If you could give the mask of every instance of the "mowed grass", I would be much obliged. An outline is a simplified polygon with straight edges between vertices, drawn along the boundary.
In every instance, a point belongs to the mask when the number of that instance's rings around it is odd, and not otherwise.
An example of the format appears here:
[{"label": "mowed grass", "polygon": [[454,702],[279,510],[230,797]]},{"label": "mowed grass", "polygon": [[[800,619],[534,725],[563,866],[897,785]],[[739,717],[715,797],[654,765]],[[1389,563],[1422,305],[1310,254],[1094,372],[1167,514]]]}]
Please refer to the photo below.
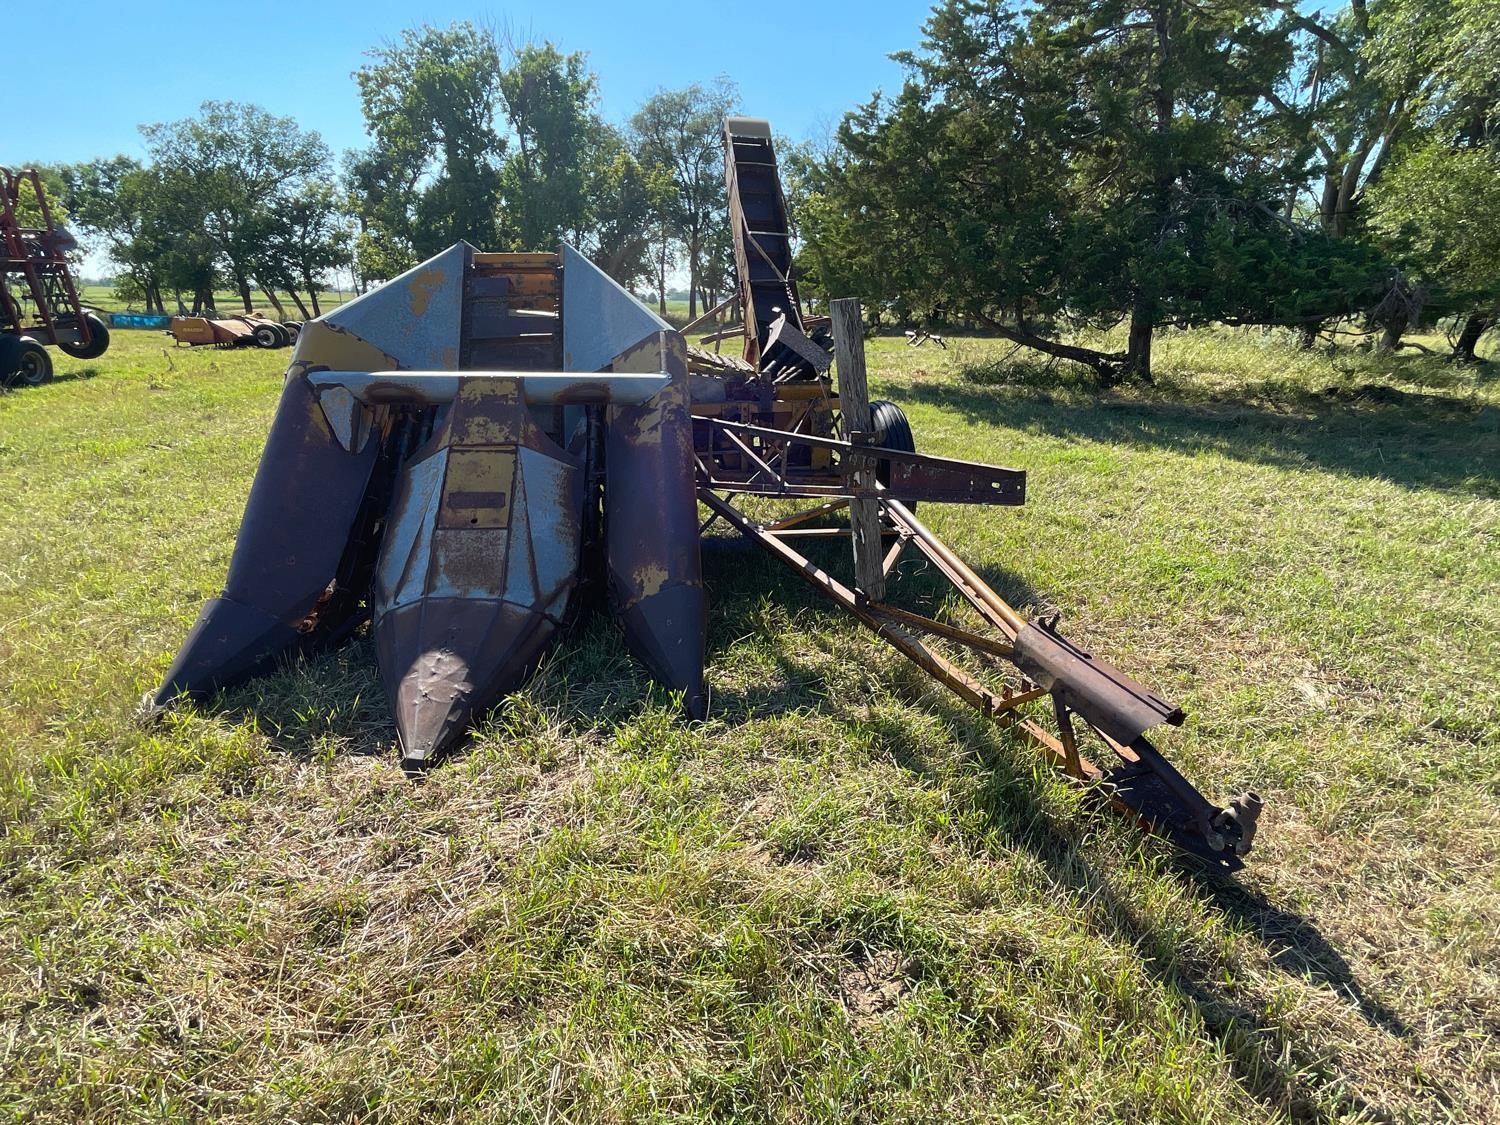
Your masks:
[{"label": "mowed grass", "polygon": [[[109,312],[142,312],[142,305],[122,300],[112,285],[86,285],[79,288],[79,299],[86,305]],[[214,295],[216,309],[227,316],[243,312],[243,304],[239,294],[230,290],[217,290]],[[353,298],[355,294],[348,290],[330,291],[324,290],[319,293],[320,308],[324,313]],[[257,314],[273,317],[277,315],[274,307],[263,290],[252,290],[252,303]],[[291,299],[283,292],[277,294],[288,318],[300,318],[301,314]],[[169,314],[176,311],[169,293],[166,298]],[[191,306],[191,294],[185,294],[186,303]],[[306,293],[300,294],[311,309]]]},{"label": "mowed grass", "polygon": [[120,332],[109,355],[85,365],[60,357],[57,382],[0,396],[0,1029],[0,1108],[17,1119],[349,1121],[1495,1121],[1500,1100],[1500,814],[1500,379],[1495,368],[1295,352],[1271,336],[1201,332],[1162,337],[1157,386],[1098,394],[1063,370],[1022,363],[995,341],[871,345],[874,389],[908,406],[921,448],[1029,469],[1025,509],[923,508],[923,517],[1017,604],[1060,611],[1069,634],[1187,706],[1189,723],[1161,741],[1174,761],[1213,797],[1254,786],[1269,803],[1248,871],[1212,877],[1079,798],[1015,741],[965,711],[759,554],[716,543],[705,559],[712,598],[710,720],[687,725],[633,664],[608,619],[589,622],[484,726],[471,750],[418,785],[401,776],[369,643],[300,663],[148,728],[131,719],[223,574],[287,353],[165,350],[158,334]]}]

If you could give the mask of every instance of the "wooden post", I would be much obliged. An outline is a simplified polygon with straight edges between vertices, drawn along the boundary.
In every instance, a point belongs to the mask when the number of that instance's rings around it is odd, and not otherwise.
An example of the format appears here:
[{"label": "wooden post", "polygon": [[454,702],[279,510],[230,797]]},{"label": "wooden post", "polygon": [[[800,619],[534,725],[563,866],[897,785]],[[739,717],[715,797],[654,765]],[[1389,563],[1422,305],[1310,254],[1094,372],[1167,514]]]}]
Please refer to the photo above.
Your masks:
[{"label": "wooden post", "polygon": [[[862,319],[859,301],[846,298],[830,301],[830,310],[838,377],[838,389],[845,441],[870,440],[872,421],[865,363]],[[856,591],[873,603],[884,599],[884,576],[880,522],[880,507],[877,499],[851,499],[850,512]],[[858,486],[873,487],[876,480],[875,461],[871,458],[858,458],[854,480]]]}]

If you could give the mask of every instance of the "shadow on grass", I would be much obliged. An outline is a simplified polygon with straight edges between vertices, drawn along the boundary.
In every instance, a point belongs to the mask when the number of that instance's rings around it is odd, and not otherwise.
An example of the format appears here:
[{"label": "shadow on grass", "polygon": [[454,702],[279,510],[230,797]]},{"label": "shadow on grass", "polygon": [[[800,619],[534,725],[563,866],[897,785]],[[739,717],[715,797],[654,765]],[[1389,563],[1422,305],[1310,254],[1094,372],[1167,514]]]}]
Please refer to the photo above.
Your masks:
[{"label": "shadow on grass", "polygon": [[1213,907],[1255,934],[1265,946],[1271,961],[1284,971],[1336,991],[1351,1000],[1366,1021],[1396,1037],[1406,1039],[1412,1032],[1408,1024],[1391,1008],[1366,994],[1348,963],[1307,919],[1276,906],[1263,896],[1231,881],[1218,878],[1184,862],[1178,870]]},{"label": "shadow on grass", "polygon": [[100,368],[90,366],[70,371],[56,372],[43,383],[29,384],[22,382],[0,383],[0,395],[11,393],[35,393],[49,386],[89,380],[100,374]]},{"label": "shadow on grass", "polygon": [[[981,780],[976,800],[987,829],[1030,854],[1048,874],[1048,880],[1098,921],[1104,935],[1137,955],[1147,973],[1182,1004],[1191,1008],[1225,1053],[1237,1083],[1271,1114],[1285,1114],[1300,1122],[1331,1122],[1352,1115],[1375,1121],[1389,1117],[1388,1109],[1364,1101],[1343,1081],[1359,1065],[1303,1040],[1269,1009],[1222,982],[1222,971],[1187,949],[1154,917],[1081,853],[1077,836],[1086,826],[1058,823],[1042,802],[1027,766],[1032,750],[1007,741],[987,720],[953,700],[933,700],[920,673],[913,670],[911,684],[896,683],[890,690],[938,712],[957,734]],[[1367,995],[1347,961],[1308,919],[1277,906],[1220,872],[1211,872],[1186,857],[1164,864],[1166,877],[1250,934],[1277,968],[1353,999],[1366,1022],[1400,1039],[1412,1034],[1405,1021],[1392,1009]],[[802,658],[788,636],[770,638],[770,653],[787,697],[805,707],[838,690],[826,672]],[[925,783],[939,782],[943,771],[901,724],[875,718],[861,721],[873,727],[875,751]],[[744,564],[731,580],[743,591],[775,588],[776,567],[768,559],[763,566]],[[761,694],[749,691],[720,700],[721,716],[733,722],[754,717]],[[805,608],[833,613],[814,593],[782,590],[778,599],[793,613]],[[1083,814],[1090,819],[1109,815],[1100,804]],[[750,627],[748,614],[732,628]]]},{"label": "shadow on grass", "polygon": [[304,760],[323,755],[372,756],[388,752],[396,739],[384,692],[378,678],[373,644],[361,638],[336,649],[282,659],[272,671],[225,689],[211,709],[229,722],[253,725],[274,751]]},{"label": "shadow on grass", "polygon": [[971,422],[1130,447],[1168,449],[1181,453],[1212,452],[1243,461],[1293,468],[1309,467],[1342,474],[1382,479],[1410,488],[1437,488],[1500,497],[1500,478],[1483,468],[1500,436],[1500,409],[1488,404],[1441,394],[1418,394],[1379,384],[1329,389],[1319,395],[1280,385],[1247,386],[1236,399],[1106,396],[1052,392],[1030,386],[985,386],[917,383],[904,389],[901,397],[960,413]]},{"label": "shadow on grass", "polygon": [[[1367,1119],[1385,1119],[1387,1110],[1359,1099],[1343,1080],[1355,1063],[1306,1043],[1271,1012],[1222,983],[1222,971],[1202,962],[1079,850],[1076,825],[1057,823],[1044,806],[1026,766],[1028,750],[993,742],[993,726],[955,701],[932,702],[920,673],[912,670],[910,684],[898,676],[888,690],[920,700],[948,721],[981,777],[974,801],[988,829],[1033,856],[1057,888],[1096,920],[1104,935],[1135,954],[1148,974],[1184,1006],[1190,1006],[1224,1052],[1237,1082],[1270,1113],[1284,1113],[1299,1121],[1325,1122],[1353,1113]],[[359,640],[223,694],[219,708],[228,718],[255,723],[279,751],[294,755],[389,753],[394,736],[369,641]],[[1166,865],[1166,877],[1234,922],[1263,946],[1270,961],[1284,971],[1350,997],[1370,1024],[1393,1036],[1407,1037],[1410,1029],[1396,1012],[1367,995],[1346,960],[1310,921],[1185,860]],[[574,734],[635,713],[655,694],[642,670],[630,664],[617,629],[606,619],[594,618],[564,645],[537,690]],[[724,661],[739,639],[758,630],[767,598],[794,620],[805,614],[835,620],[841,612],[758,550],[719,543],[705,553],[705,573],[717,609],[710,624],[709,661]],[[763,638],[777,679],[714,695],[714,717],[733,726],[788,709],[828,707],[839,685],[800,654],[790,632]],[[876,722],[875,747],[918,780],[935,781],[941,773],[908,730]],[[907,604],[937,600],[945,586],[937,575],[915,573],[903,584]],[[817,562],[841,573],[848,558],[845,543],[824,542],[808,550]],[[1001,572],[991,575],[1018,602],[1036,598],[1020,578]],[[604,685],[601,695],[567,687],[578,680]]]},{"label": "shadow on grass", "polygon": [[[1052,819],[1025,778],[1013,772],[987,786],[986,818],[1042,864],[1050,880],[1098,920],[1105,935],[1136,954],[1145,970],[1171,994],[1192,1007],[1222,1049],[1241,1088],[1269,1111],[1288,1114],[1293,1121],[1319,1123],[1345,1120],[1351,1114],[1362,1120],[1389,1120],[1390,1109],[1368,1102],[1350,1090],[1345,1079],[1358,1068],[1358,1061],[1329,1055],[1326,1046],[1307,1044],[1255,998],[1236,995],[1222,980],[1222,969],[1206,963],[1176,942],[1147,910],[1079,852],[1075,833]],[[1390,1035],[1405,1038],[1411,1030],[1393,1010],[1366,995],[1348,964],[1310,920],[1277,907],[1221,872],[1207,870],[1189,857],[1176,856],[1164,869],[1186,894],[1207,902],[1253,935],[1276,966],[1355,1000],[1364,1019]],[[987,760],[986,769],[1004,772],[1007,763]],[[1107,816],[1101,804],[1086,815]]]},{"label": "shadow on grass", "polygon": [[[1348,1090],[1344,1072],[1329,1075],[1325,1050],[1304,1042],[1274,1014],[1227,987],[1214,967],[1194,958],[1149,914],[1079,852],[1075,826],[1057,824],[1044,806],[1025,766],[1031,749],[1016,746],[1016,758],[983,750],[993,727],[955,700],[936,703],[983,773],[981,808],[989,828],[1031,854],[1080,907],[1096,911],[1111,938],[1138,953],[1145,969],[1171,993],[1193,1009],[1224,1051],[1240,1085],[1269,1111],[1288,1113],[1295,1121],[1338,1121],[1350,1113],[1378,1121],[1389,1113]],[[1399,1013],[1367,994],[1347,961],[1309,919],[1278,906],[1223,874],[1180,856],[1166,865],[1166,877],[1250,934],[1277,968],[1351,999],[1368,1024],[1398,1039],[1412,1034]],[[783,567],[755,555],[709,569],[711,581],[731,588],[740,606],[772,592],[789,612],[838,613],[812,590],[785,586]],[[769,648],[786,696],[804,706],[837,689],[826,674],[800,657],[788,637],[773,637]],[[925,782],[937,781],[941,772],[901,725],[874,719],[876,751]],[[901,601],[931,607],[949,588],[939,575],[905,575]],[[731,722],[753,718],[764,695],[752,692],[720,699],[721,715]],[[998,570],[987,576],[1019,603],[1036,602],[1037,594],[1018,576]],[[848,550],[843,543],[820,542],[806,553],[817,563],[836,572]],[[754,625],[747,610],[731,614],[724,636],[736,636]],[[913,696],[927,697],[926,681],[913,669]],[[1108,815],[1101,805],[1086,812],[1087,817]]]}]

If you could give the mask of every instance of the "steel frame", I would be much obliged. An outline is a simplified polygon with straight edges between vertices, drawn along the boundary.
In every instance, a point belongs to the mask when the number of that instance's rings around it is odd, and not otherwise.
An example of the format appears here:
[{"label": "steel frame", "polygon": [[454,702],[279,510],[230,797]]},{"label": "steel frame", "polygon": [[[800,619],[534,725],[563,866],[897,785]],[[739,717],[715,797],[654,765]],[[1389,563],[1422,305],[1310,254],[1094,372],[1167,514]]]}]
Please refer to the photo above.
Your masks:
[{"label": "steel frame", "polygon": [[[1252,793],[1241,794],[1222,809],[1205,798],[1156,748],[1145,731],[1159,724],[1180,725],[1184,712],[1060,637],[1053,622],[1030,623],[916,518],[904,500],[1019,504],[1025,495],[1022,473],[700,417],[696,421],[698,499],[710,512],[701,529],[721,519],[773,556],[972,708],[1023,737],[1071,781],[1101,795],[1110,808],[1224,870],[1239,870],[1253,839],[1261,801]],[[976,628],[941,620],[869,596],[855,583],[846,583],[812,560],[798,543],[852,535],[847,512],[856,499],[872,500],[878,508],[884,551],[880,573],[888,577],[908,551],[917,553],[944,578],[980,621]],[[801,499],[814,502],[777,518],[757,519],[735,504],[743,495],[764,501]],[[879,459],[905,468],[889,485],[861,486],[858,470]],[[792,454],[799,447],[822,448],[834,453],[833,473],[806,471]],[[1080,736],[1089,734],[1114,763],[1104,766],[1081,749]]]},{"label": "steel frame", "polygon": [[[93,333],[70,272],[58,229],[39,175],[34,169],[11,170],[0,166],[0,330],[33,336],[48,344],[75,344],[87,348],[93,341]],[[30,184],[44,223],[40,228],[22,227],[17,210],[21,190],[25,184]],[[10,292],[6,280],[13,273],[23,278],[36,316],[30,324]]]}]

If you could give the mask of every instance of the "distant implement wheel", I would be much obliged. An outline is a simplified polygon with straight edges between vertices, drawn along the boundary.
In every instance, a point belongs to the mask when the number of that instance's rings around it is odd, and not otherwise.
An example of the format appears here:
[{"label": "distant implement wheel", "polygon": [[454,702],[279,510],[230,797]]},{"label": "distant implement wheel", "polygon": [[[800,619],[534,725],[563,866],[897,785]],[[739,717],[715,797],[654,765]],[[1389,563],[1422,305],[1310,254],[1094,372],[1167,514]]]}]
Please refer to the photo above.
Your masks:
[{"label": "distant implement wheel", "polygon": [[109,347],[110,341],[109,329],[105,321],[96,314],[90,312],[83,315],[90,332],[90,342],[86,345],[79,343],[58,343],[59,348],[68,355],[78,359],[88,360],[97,358],[103,355]]},{"label": "distant implement wheel", "polygon": [[0,384],[22,386],[37,386],[51,379],[53,372],[51,356],[41,344],[29,338],[10,335],[0,336]]},{"label": "distant implement wheel", "polygon": [[269,349],[283,346],[283,334],[279,331],[277,326],[270,323],[264,323],[255,327],[253,331],[254,342],[259,347]]},{"label": "distant implement wheel", "polygon": [[283,324],[279,322],[273,322],[273,326],[277,331],[280,342],[278,346],[283,347],[289,347],[293,341],[293,337],[290,330]]},{"label": "distant implement wheel", "polygon": [[302,322],[296,321],[283,322],[282,326],[288,333],[292,344],[296,343],[299,337],[302,326]]}]

